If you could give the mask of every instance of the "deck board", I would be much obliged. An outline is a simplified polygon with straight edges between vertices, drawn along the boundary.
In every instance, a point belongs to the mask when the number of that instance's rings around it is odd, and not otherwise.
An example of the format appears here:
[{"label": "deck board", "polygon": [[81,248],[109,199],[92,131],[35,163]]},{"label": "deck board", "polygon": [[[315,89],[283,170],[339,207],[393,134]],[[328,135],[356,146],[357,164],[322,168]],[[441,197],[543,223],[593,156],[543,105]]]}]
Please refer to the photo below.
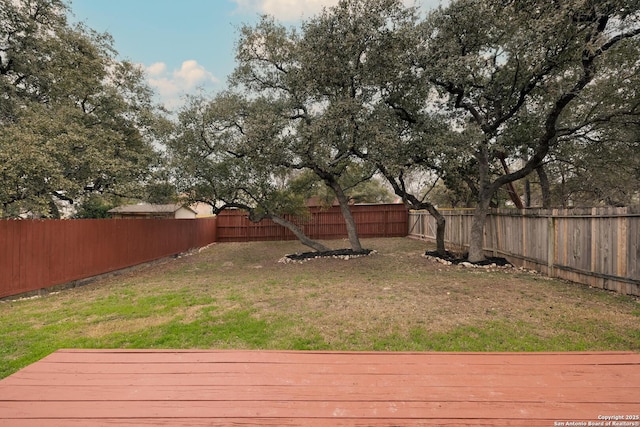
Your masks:
[{"label": "deck board", "polygon": [[130,426],[137,425],[182,426],[263,425],[272,426],[414,426],[437,425],[554,426],[567,421],[597,422],[600,416],[613,414],[633,417],[640,416],[640,354],[631,352],[561,353],[415,353],[159,350],[60,350],[0,381],[0,426]]}]

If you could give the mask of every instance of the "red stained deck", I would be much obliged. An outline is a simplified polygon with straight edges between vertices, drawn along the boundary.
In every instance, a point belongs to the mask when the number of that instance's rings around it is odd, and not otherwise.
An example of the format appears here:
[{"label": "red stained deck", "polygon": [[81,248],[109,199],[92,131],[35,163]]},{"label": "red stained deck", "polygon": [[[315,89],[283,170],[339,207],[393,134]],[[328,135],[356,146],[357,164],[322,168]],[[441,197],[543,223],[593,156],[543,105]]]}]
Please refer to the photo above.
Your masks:
[{"label": "red stained deck", "polygon": [[626,425],[640,424],[640,395],[640,354],[616,352],[600,353],[359,353],[275,351],[61,350],[0,381],[0,426],[22,427],[29,426],[65,427],[94,426],[401,426],[555,426],[570,422],[596,423],[604,416],[621,416],[631,418]]}]

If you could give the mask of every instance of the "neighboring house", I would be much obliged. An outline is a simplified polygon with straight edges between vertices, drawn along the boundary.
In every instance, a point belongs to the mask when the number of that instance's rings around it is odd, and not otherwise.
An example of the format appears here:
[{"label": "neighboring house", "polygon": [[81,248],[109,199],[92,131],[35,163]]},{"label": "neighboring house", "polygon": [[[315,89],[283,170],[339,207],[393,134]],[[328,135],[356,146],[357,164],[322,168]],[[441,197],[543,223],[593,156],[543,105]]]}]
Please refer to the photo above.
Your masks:
[{"label": "neighboring house", "polygon": [[190,205],[190,208],[195,211],[196,211],[198,219],[199,218],[214,217],[213,211],[211,205],[204,203],[199,202],[194,204]]},{"label": "neighboring house", "polygon": [[137,204],[135,205],[129,205],[119,206],[108,211],[111,215],[112,218],[143,218],[178,219],[195,219],[197,215],[196,211],[190,207],[177,204]]},{"label": "neighboring house", "polygon": [[321,197],[317,196],[314,196],[307,199],[306,198],[305,205],[310,208],[313,207],[318,207],[327,208],[331,206],[339,206],[339,203],[336,197],[333,199],[330,205],[327,205],[326,201],[324,201]]}]

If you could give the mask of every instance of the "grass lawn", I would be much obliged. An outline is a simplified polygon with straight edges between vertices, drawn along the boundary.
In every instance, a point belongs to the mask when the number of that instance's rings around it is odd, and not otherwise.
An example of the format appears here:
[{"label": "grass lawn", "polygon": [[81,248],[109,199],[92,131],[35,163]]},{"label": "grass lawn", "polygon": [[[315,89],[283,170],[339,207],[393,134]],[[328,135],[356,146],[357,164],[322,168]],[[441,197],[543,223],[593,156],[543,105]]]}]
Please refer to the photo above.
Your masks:
[{"label": "grass lawn", "polygon": [[[442,265],[420,256],[428,247],[422,242],[406,238],[363,240],[364,246],[379,252],[373,255],[350,260],[320,259],[298,264],[277,263],[283,255],[307,250],[297,242],[226,243],[211,246],[198,253],[39,298],[0,302],[0,379],[60,348],[171,348],[420,351],[529,351],[640,350],[640,305],[638,300],[513,269],[490,271]],[[346,247],[346,241],[328,241],[332,248]]]}]

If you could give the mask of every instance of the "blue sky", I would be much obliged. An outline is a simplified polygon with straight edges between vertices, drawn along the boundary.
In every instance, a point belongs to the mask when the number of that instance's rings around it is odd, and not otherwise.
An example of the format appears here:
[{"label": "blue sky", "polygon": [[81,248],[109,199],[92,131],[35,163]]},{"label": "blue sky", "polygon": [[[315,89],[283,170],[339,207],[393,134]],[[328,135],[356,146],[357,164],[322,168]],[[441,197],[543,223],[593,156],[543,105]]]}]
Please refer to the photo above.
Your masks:
[{"label": "blue sky", "polygon": [[[141,65],[146,69],[150,85],[156,90],[161,101],[169,108],[177,108],[184,94],[193,93],[201,88],[209,92],[218,91],[226,87],[226,79],[234,67],[234,50],[240,25],[255,23],[260,15],[266,13],[274,16],[285,25],[296,24],[303,17],[312,16],[324,6],[335,5],[339,0],[70,0],[73,21],[80,21],[96,31],[110,33],[114,39],[114,45],[121,59],[125,59]],[[423,10],[442,4],[442,0],[415,0]],[[415,4],[413,0],[405,0],[405,4]]]}]

